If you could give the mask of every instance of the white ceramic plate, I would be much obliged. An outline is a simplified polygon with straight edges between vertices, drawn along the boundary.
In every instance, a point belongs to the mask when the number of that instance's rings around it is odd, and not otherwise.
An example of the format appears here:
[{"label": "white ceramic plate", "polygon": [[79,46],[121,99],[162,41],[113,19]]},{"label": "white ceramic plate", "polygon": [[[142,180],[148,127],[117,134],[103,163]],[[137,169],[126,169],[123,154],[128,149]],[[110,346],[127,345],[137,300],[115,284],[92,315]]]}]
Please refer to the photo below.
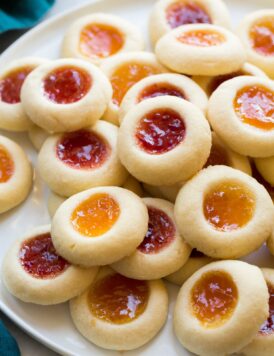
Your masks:
[{"label": "white ceramic plate", "polygon": [[[112,13],[123,17],[142,28],[147,38],[147,29],[148,15],[154,0],[93,0],[89,4],[55,17],[41,24],[22,37],[3,53],[0,59],[0,66],[3,67],[12,60],[25,56],[32,55],[53,58],[57,58],[59,54],[60,44],[64,33],[69,24],[77,18],[88,13],[101,11]],[[20,302],[9,294],[0,280],[0,308],[23,329],[41,342],[59,353],[69,355],[116,355],[120,353],[108,351],[98,348],[84,339],[74,327],[70,318],[67,304],[49,307],[42,307]],[[39,176],[36,175],[34,188],[27,201],[17,208],[0,216],[0,264],[7,249],[13,240],[32,227],[49,222],[49,218],[45,204],[47,192]],[[122,354],[130,356],[143,354],[143,356],[162,355],[174,356],[179,355],[190,355],[176,340],[172,330],[172,311],[178,288],[168,284],[170,299],[170,311],[167,323],[160,333],[150,343],[138,350],[124,353]],[[247,13],[261,8],[273,8],[273,0],[226,0],[232,13],[232,17],[235,24]],[[264,267],[274,267],[274,260],[264,247],[259,251],[245,259]],[[36,154],[28,140],[23,134],[5,134],[24,147],[34,164],[36,160]]]}]

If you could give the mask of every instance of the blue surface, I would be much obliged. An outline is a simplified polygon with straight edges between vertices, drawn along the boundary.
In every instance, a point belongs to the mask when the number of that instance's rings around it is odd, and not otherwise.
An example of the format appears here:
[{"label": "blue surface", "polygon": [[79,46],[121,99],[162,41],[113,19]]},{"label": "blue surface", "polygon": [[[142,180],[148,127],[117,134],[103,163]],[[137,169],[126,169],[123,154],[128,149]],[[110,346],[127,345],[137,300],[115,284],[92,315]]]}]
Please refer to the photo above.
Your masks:
[{"label": "blue surface", "polygon": [[19,356],[20,354],[20,352],[17,344],[15,340],[7,330],[1,320],[0,321],[0,356]]}]

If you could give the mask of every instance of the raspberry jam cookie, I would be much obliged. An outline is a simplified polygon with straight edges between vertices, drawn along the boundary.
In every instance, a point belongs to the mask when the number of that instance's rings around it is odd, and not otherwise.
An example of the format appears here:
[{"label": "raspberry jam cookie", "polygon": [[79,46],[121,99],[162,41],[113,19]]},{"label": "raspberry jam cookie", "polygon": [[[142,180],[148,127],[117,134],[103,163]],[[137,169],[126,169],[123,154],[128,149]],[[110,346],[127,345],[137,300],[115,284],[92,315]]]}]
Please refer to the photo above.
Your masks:
[{"label": "raspberry jam cookie", "polygon": [[118,138],[118,150],[120,159],[129,172],[139,180],[145,183],[153,185],[171,185],[186,180],[192,176],[203,167],[210,153],[211,141],[211,132],[207,121],[201,111],[191,103],[175,97],[165,96],[146,100],[133,107],[125,116],[119,131]]},{"label": "raspberry jam cookie", "polygon": [[159,64],[154,54],[147,52],[133,52],[131,53],[122,53],[105,60],[101,67],[103,71],[109,79],[112,85],[113,91],[113,96],[104,115],[104,119],[118,125],[119,121],[118,116],[121,103],[128,90],[135,84],[144,78],[153,75],[168,71]]},{"label": "raspberry jam cookie", "polygon": [[149,198],[144,198],[143,200],[147,207],[149,216],[148,229],[143,240],[134,253],[113,264],[112,268],[119,273],[127,277],[143,280],[149,280],[161,278],[179,269],[187,260],[192,250],[179,234],[174,218],[173,211],[174,207],[171,203],[161,199]]},{"label": "raspberry jam cookie", "polygon": [[217,26],[202,24],[193,24],[182,26],[169,32],[158,41],[155,48],[155,52],[158,60],[164,65],[171,70],[182,74],[212,76],[231,73],[240,70],[246,59],[244,48],[238,38],[231,32],[221,27]]},{"label": "raspberry jam cookie", "polygon": [[0,128],[11,131],[27,131],[31,126],[31,121],[23,109],[20,96],[21,92],[21,88],[27,76],[38,66],[47,62],[45,59],[33,57],[26,57],[12,62],[0,72]]},{"label": "raspberry jam cookie", "polygon": [[239,351],[253,339],[263,322],[267,319],[268,313],[268,293],[266,284],[262,273],[259,268],[241,261],[235,261],[229,260],[210,263],[202,268],[191,276],[183,285],[178,295],[174,311],[174,327],[176,336],[182,345],[188,350],[198,355],[209,355],[216,356],[232,354]]},{"label": "raspberry jam cookie", "polygon": [[253,178],[246,174],[238,170],[224,166],[214,166],[203,170],[183,186],[177,197],[175,205],[175,218],[181,234],[190,245],[207,255],[214,258],[238,258],[254,251],[260,247],[271,234],[273,227],[274,209],[272,200],[264,187]]},{"label": "raspberry jam cookie", "polygon": [[22,104],[25,111],[33,122],[45,130],[51,132],[68,132],[77,130],[95,124],[97,120],[101,118],[111,97],[112,93],[111,85],[106,77],[96,66],[83,60],[77,59],[58,59],[44,64],[32,71],[25,81],[22,87],[21,96]]},{"label": "raspberry jam cookie", "polygon": [[143,50],[144,44],[140,31],[129,22],[120,17],[105,13],[94,13],[80,18],[73,23],[66,32],[63,42],[62,49],[62,53],[63,57],[70,57],[88,60],[95,64],[99,64],[105,59],[122,52],[136,51]]},{"label": "raspberry jam cookie", "polygon": [[59,207],[66,199],[66,198],[59,195],[51,191],[50,190],[47,202],[47,206],[50,217],[53,218],[53,217],[55,214],[55,213]]},{"label": "raspberry jam cookie", "polygon": [[119,113],[119,121],[121,123],[126,113],[135,105],[147,99],[162,96],[174,96],[189,101],[198,107],[204,112],[206,111],[208,101],[204,92],[194,81],[187,77],[179,74],[165,73],[167,74],[159,74],[145,78],[133,86],[124,97],[122,101]]},{"label": "raspberry jam cookie", "polygon": [[213,129],[216,133],[224,142],[229,147],[234,151],[246,156],[257,157],[269,157],[274,155],[274,86],[273,81],[264,78],[243,76],[228,80],[220,86],[212,95],[209,101],[208,114],[208,118]]},{"label": "raspberry jam cookie", "polygon": [[0,214],[7,211],[18,205],[25,200],[30,191],[32,185],[33,175],[32,169],[29,161],[25,153],[19,145],[11,140],[3,136],[0,136]]},{"label": "raspberry jam cookie", "polygon": [[266,158],[260,158],[254,159],[254,164],[255,162],[256,167],[260,174],[270,185],[274,187],[274,156]]},{"label": "raspberry jam cookie", "polygon": [[148,214],[146,206],[137,195],[125,189],[117,187],[98,187],[77,194],[69,198],[59,207],[54,216],[52,223],[52,236],[54,245],[59,254],[72,263],[78,264],[82,266],[89,266],[104,265],[116,262],[120,259],[133,253],[138,246],[142,241],[146,233],[148,225]]},{"label": "raspberry jam cookie", "polygon": [[106,266],[105,268],[100,269],[95,281],[88,290],[82,295],[70,301],[70,310],[72,319],[79,332],[90,341],[96,345],[106,349],[117,350],[129,350],[137,348],[149,342],[160,330],[166,321],[168,309],[168,296],[164,284],[161,280],[145,281],[136,280],[125,277],[118,274]]},{"label": "raspberry jam cookie", "polygon": [[62,303],[82,293],[91,283],[97,274],[98,268],[94,267],[88,269],[84,269],[73,265],[57,254],[52,242],[49,225],[36,228],[26,235],[16,240],[6,255],[4,260],[2,274],[4,282],[10,292],[22,301],[43,305],[49,305]]},{"label": "raspberry jam cookie", "polygon": [[230,28],[230,16],[226,6],[222,0],[161,0],[156,2],[152,11],[150,18],[149,26],[151,42],[154,44],[164,35],[171,30],[183,25],[200,23],[209,24],[213,24]]},{"label": "raspberry jam cookie", "polygon": [[260,68],[264,71],[273,79],[274,77],[274,9],[268,9],[254,12],[246,16],[242,21],[239,26],[238,33],[246,49],[247,53],[248,61],[254,64]]},{"label": "raspberry jam cookie", "polygon": [[30,140],[36,151],[40,151],[41,148],[43,144],[49,136],[49,133],[38,126],[34,124],[32,124],[28,131],[28,135]]},{"label": "raspberry jam cookie", "polygon": [[115,185],[122,185],[126,179],[128,174],[124,167],[120,163],[117,152],[117,142],[118,128],[110,123],[100,120],[92,127],[73,132],[53,135],[46,140],[39,153],[38,160],[38,166],[41,176],[52,190],[57,194],[63,196],[70,196],[79,192],[96,186]]}]

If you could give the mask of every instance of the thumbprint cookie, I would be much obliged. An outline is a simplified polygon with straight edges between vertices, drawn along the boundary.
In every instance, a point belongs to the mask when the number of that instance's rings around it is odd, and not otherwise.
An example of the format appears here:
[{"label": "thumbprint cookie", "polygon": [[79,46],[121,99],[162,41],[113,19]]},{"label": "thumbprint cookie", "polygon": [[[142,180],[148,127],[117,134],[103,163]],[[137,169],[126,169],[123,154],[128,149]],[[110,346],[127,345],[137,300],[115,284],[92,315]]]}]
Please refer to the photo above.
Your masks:
[{"label": "thumbprint cookie", "polygon": [[250,344],[249,344],[241,350],[241,354],[248,356],[270,356],[273,354],[274,346],[274,270],[269,268],[262,268],[262,272],[264,276],[268,288],[269,298],[269,310],[268,317],[260,327],[259,331]]},{"label": "thumbprint cookie", "polygon": [[62,53],[63,57],[68,57],[79,58],[90,61],[95,64],[100,64],[105,59],[122,52],[136,51],[143,50],[144,44],[140,31],[134,25],[120,17],[105,13],[94,13],[78,19],[70,26],[65,35],[62,46]]},{"label": "thumbprint cookie", "polygon": [[38,166],[41,176],[48,185],[52,191],[61,196],[70,196],[79,192],[96,186],[115,185],[122,185],[126,180],[128,173],[119,161],[117,150],[117,142],[118,128],[114,125],[104,121],[99,120],[94,126],[73,132],[52,135],[44,143],[39,153],[38,160]]},{"label": "thumbprint cookie", "polygon": [[57,254],[52,242],[49,225],[37,227],[29,233],[15,241],[6,255],[4,260],[2,274],[5,285],[12,294],[22,301],[43,305],[48,305],[62,303],[82,293],[91,283],[97,274],[98,268],[94,267],[88,269],[74,266]]},{"label": "thumbprint cookie", "polygon": [[175,218],[181,234],[190,245],[207,255],[214,258],[237,258],[248,254],[256,250],[265,242],[272,232],[273,226],[274,210],[273,203],[265,188],[250,176],[238,170],[224,166],[212,166],[201,171],[184,185],[178,194],[175,205]]},{"label": "thumbprint cookie", "polygon": [[155,48],[155,52],[158,60],[169,69],[182,74],[212,76],[231,73],[240,70],[246,59],[244,48],[239,39],[231,32],[221,27],[205,24],[192,24],[182,26],[175,29],[163,36],[157,43]]},{"label": "thumbprint cookie", "polygon": [[211,141],[211,133],[209,125],[206,119],[200,110],[191,103],[176,97],[166,96],[148,99],[140,103],[131,109],[125,116],[120,128],[118,136],[118,148],[119,156],[123,164],[132,175],[139,180],[145,183],[153,185],[171,185],[186,180],[192,176],[203,167],[210,153]]},{"label": "thumbprint cookie", "polygon": [[246,49],[248,60],[249,62],[254,64],[260,68],[264,71],[273,79],[274,77],[274,9],[266,9],[264,10],[260,10],[247,15],[242,21],[239,26],[238,31],[239,36]]},{"label": "thumbprint cookie", "polygon": [[274,187],[274,156],[266,158],[260,158],[254,159],[254,164],[255,162],[256,167],[260,174],[270,185]]},{"label": "thumbprint cookie", "polygon": [[182,345],[188,350],[198,355],[209,355],[216,356],[232,354],[239,351],[253,339],[262,324],[268,318],[268,290],[261,270],[256,266],[250,265],[241,261],[228,260],[210,263],[196,272],[184,283],[179,292],[175,306],[173,318],[175,334]]},{"label": "thumbprint cookie", "polygon": [[77,194],[69,198],[58,208],[53,218],[52,225],[52,236],[54,245],[58,253],[72,263],[83,266],[89,266],[104,265],[116,262],[120,259],[133,253],[142,241],[146,233],[148,226],[148,214],[147,209],[141,198],[135,194],[123,188],[115,187],[97,187]]},{"label": "thumbprint cookie", "polygon": [[119,114],[119,121],[121,123],[125,115],[132,107],[146,99],[162,96],[175,96],[189,101],[198,107],[204,112],[206,111],[208,101],[204,92],[194,81],[187,77],[182,75],[170,73],[166,73],[164,74],[160,74],[147,77],[134,85],[127,93],[124,97],[121,104]]},{"label": "thumbprint cookie", "polygon": [[51,191],[50,190],[47,202],[47,206],[50,217],[53,218],[53,217],[55,214],[55,213],[59,207],[66,199],[66,198],[55,193]]},{"label": "thumbprint cookie", "polygon": [[41,148],[46,139],[48,138],[49,134],[49,133],[38,126],[34,124],[32,124],[28,131],[28,136],[33,146],[36,150],[36,151],[40,151]]},{"label": "thumbprint cookie", "polygon": [[82,295],[70,301],[70,311],[72,319],[76,327],[83,336],[96,345],[106,349],[117,350],[131,350],[139,347],[150,341],[160,330],[166,321],[168,309],[168,295],[164,284],[161,280],[145,281],[136,280],[125,277],[115,272],[107,267],[103,267],[99,272],[94,282]]},{"label": "thumbprint cookie", "polygon": [[257,77],[245,76],[241,76],[227,81],[219,86],[212,95],[209,101],[208,114],[208,118],[213,129],[216,133],[224,142],[229,147],[234,151],[247,156],[256,157],[269,157],[274,155],[274,84],[272,80]]},{"label": "thumbprint cookie", "polygon": [[20,96],[21,92],[21,88],[27,76],[38,66],[47,62],[45,59],[33,57],[25,57],[11,62],[8,66],[3,69],[0,74],[0,128],[11,131],[26,131],[30,128],[32,123],[31,121],[23,109]]},{"label": "thumbprint cookie", "polygon": [[149,28],[151,41],[153,45],[164,35],[171,30],[183,25],[192,24],[214,24],[230,28],[230,16],[227,8],[225,4],[222,0],[160,0],[155,3],[149,21]]},{"label": "thumbprint cookie", "polygon": [[0,214],[7,211],[18,205],[25,200],[31,189],[33,177],[33,172],[29,161],[24,151],[18,144],[3,136],[0,136]]},{"label": "thumbprint cookie", "polygon": [[105,75],[94,65],[86,61],[78,59],[57,59],[59,60],[50,61],[40,66],[31,72],[24,82],[21,92],[21,99],[23,107],[27,114],[34,123],[49,132],[67,132],[74,131],[95,124],[97,120],[101,118],[111,97],[112,93],[111,85]]},{"label": "thumbprint cookie", "polygon": [[119,273],[127,277],[142,280],[149,280],[161,278],[179,269],[182,265],[186,263],[191,251],[190,247],[183,239],[180,235],[174,219],[173,211],[175,207],[169,202],[161,199],[151,198],[144,198],[143,200],[147,207],[149,216],[148,229],[142,242],[132,254],[112,264],[112,268]]},{"label": "thumbprint cookie", "polygon": [[130,52],[128,53],[122,53],[105,60],[101,66],[102,70],[110,80],[112,86],[113,92],[112,100],[109,102],[107,110],[104,115],[104,119],[118,125],[119,123],[119,110],[122,100],[129,89],[135,84],[146,77],[165,72],[167,71],[157,60],[154,54],[147,52]]}]

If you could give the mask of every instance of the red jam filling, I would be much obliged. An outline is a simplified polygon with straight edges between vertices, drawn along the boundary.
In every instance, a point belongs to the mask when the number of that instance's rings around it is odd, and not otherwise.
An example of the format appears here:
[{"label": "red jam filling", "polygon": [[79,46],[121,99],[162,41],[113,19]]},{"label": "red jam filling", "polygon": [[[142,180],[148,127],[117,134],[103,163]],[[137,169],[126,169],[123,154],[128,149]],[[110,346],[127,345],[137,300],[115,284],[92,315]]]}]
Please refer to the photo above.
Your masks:
[{"label": "red jam filling", "polygon": [[70,264],[67,261],[57,254],[55,249],[53,245],[50,233],[46,233],[37,236],[26,241],[24,241],[19,252],[19,256],[20,262],[25,271],[32,275],[33,277],[45,279],[48,278],[53,278],[58,276],[68,268]]},{"label": "red jam filling", "polygon": [[269,300],[269,316],[268,318],[261,327],[259,333],[262,334],[266,335],[269,334],[273,334],[274,332],[274,288],[272,285],[268,284]]},{"label": "red jam filling", "polygon": [[173,96],[181,98],[186,100],[186,97],[184,93],[175,86],[172,85],[167,83],[155,83],[145,88],[140,94],[138,99],[138,103],[146,99],[151,98],[162,96]]},{"label": "red jam filling", "polygon": [[228,157],[225,149],[219,145],[213,144],[211,148],[210,156],[209,157],[204,167],[212,166],[217,165],[229,165],[228,162]]},{"label": "red jam filling", "polygon": [[274,54],[274,19],[271,20],[264,20],[259,22],[252,26],[251,30],[250,31],[250,38],[252,45],[253,49],[260,54],[266,56],[273,56]]}]

